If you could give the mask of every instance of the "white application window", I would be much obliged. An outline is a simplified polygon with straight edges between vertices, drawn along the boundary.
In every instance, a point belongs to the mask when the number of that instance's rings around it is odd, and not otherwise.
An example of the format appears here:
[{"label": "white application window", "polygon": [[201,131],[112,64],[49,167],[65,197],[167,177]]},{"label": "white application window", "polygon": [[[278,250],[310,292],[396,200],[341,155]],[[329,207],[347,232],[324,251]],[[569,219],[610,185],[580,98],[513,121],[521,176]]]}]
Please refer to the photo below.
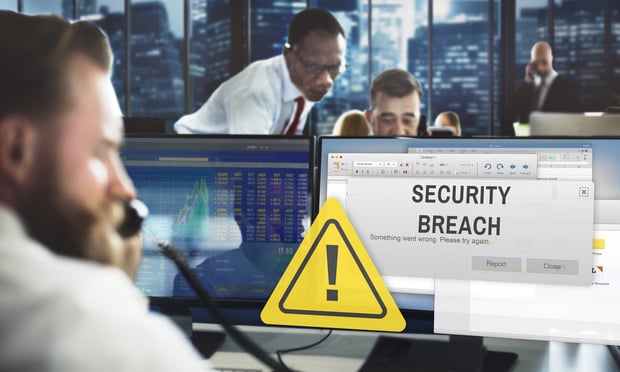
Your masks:
[{"label": "white application window", "polygon": [[[474,335],[547,340],[562,340],[570,342],[589,343],[620,344],[620,318],[618,312],[620,301],[618,294],[620,283],[620,224],[596,224],[593,241],[589,250],[593,258],[591,285],[586,287],[555,285],[437,279],[435,289],[435,332],[441,333]],[[619,215],[616,211],[616,221]]]},{"label": "white application window", "polygon": [[[490,153],[486,152],[455,153],[445,152],[433,153],[427,149],[406,154],[329,154],[327,196],[339,199],[359,236],[390,289],[396,291],[432,292],[432,283],[412,284],[420,278],[437,278],[548,283],[578,285],[590,285],[592,258],[587,249],[592,239],[594,185],[591,180],[591,154],[589,176],[558,178],[540,177],[540,155],[532,151]],[[584,160],[578,157],[568,157],[576,162]]]}]

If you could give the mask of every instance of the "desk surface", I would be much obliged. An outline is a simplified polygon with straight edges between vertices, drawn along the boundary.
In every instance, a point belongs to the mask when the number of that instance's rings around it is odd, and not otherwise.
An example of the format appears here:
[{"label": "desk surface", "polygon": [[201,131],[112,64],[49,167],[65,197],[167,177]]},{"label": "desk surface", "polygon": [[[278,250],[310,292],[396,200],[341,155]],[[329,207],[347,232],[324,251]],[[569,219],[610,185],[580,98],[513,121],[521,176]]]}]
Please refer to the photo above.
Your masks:
[{"label": "desk surface", "polygon": [[[518,354],[518,359],[513,372],[525,371],[530,372],[543,371],[547,372],[594,371],[617,371],[618,367],[605,345],[601,345],[494,338],[484,338],[484,344],[489,350],[514,352]],[[341,372],[358,370],[375,343],[378,333],[374,332],[335,331],[323,343],[311,349],[291,353],[283,354],[283,359],[290,368],[300,371],[332,371]],[[314,343],[327,333],[322,330],[298,329],[279,327],[240,327],[243,331],[266,350],[274,355],[276,350],[298,347]],[[243,351],[227,336],[226,342],[209,360],[215,368],[225,368],[254,369],[262,371],[270,371],[265,366]],[[419,335],[387,334],[391,336],[441,340],[447,340],[447,336],[433,335]],[[195,325],[194,330],[219,330],[219,326],[203,325]]]}]

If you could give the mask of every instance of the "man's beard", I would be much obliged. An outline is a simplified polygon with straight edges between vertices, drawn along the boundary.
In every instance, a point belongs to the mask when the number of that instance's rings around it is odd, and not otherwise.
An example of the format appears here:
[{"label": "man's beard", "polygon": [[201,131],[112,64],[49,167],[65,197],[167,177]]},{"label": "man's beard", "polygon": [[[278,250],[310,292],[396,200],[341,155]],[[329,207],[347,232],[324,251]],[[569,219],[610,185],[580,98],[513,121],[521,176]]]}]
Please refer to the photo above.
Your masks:
[{"label": "man's beard", "polygon": [[116,231],[116,227],[123,218],[123,210],[121,203],[117,201],[85,206],[79,204],[69,196],[67,192],[62,190],[58,177],[58,173],[51,155],[46,160],[46,165],[41,167],[37,175],[37,180],[29,190],[25,190],[21,211],[23,221],[30,236],[41,243],[54,252],[62,255],[94,261],[107,264],[119,265],[123,257],[123,244],[122,240]]}]

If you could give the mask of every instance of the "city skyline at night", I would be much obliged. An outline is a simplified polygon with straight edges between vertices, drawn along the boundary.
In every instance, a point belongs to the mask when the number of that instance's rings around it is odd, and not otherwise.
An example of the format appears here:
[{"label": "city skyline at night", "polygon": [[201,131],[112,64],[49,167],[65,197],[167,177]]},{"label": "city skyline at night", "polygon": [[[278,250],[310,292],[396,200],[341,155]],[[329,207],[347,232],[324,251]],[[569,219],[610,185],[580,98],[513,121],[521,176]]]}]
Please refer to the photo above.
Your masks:
[{"label": "city skyline at night", "polygon": [[[374,0],[371,8],[366,0],[349,0],[332,4],[328,1],[314,0],[308,6],[329,8],[339,20],[347,34],[347,71],[338,77],[332,90],[313,110],[310,123],[314,134],[328,134],[340,113],[350,109],[367,109],[369,102],[368,92],[371,79],[386,68],[405,68],[419,79],[425,92],[421,110],[430,122],[439,111],[456,111],[462,118],[465,134],[483,134],[489,131],[489,114],[493,112],[492,124],[499,128],[502,67],[499,63],[499,51],[502,45],[498,23],[501,4],[496,0],[492,16],[493,48],[489,48],[489,18],[487,1],[453,1],[434,4],[432,28],[432,66],[428,65],[429,45],[428,2],[424,0]],[[184,58],[183,7],[177,1],[131,1],[131,35],[127,36],[124,27],[124,0],[81,0],[78,12],[81,18],[94,21],[109,34],[115,57],[113,81],[122,107],[126,107],[126,87],[130,86],[128,106],[130,115],[163,117],[172,122],[185,113],[195,111],[222,82],[232,76],[238,46],[231,45],[233,36],[232,21],[234,14],[232,0],[190,0],[189,53]],[[590,111],[600,111],[620,98],[618,92],[620,65],[617,51],[606,61],[604,18],[602,0],[595,0],[585,3],[574,0],[565,0],[554,6],[554,67],[559,72],[579,77],[584,108]],[[306,6],[306,2],[278,2],[271,0],[254,0],[249,3],[249,28],[246,34],[249,62],[280,54],[286,39],[287,27],[293,15]],[[514,80],[517,84],[522,77],[532,43],[549,35],[546,6],[540,6],[541,1],[519,1],[516,20]],[[66,18],[73,16],[72,1],[64,0],[57,6],[24,0],[24,12],[57,13]],[[619,11],[617,6],[612,12],[611,45],[620,45]],[[489,50],[493,50],[493,76],[488,76]],[[493,102],[489,102],[489,91],[493,82]],[[128,39],[130,58],[124,56]],[[128,67],[130,83],[125,82]]]}]

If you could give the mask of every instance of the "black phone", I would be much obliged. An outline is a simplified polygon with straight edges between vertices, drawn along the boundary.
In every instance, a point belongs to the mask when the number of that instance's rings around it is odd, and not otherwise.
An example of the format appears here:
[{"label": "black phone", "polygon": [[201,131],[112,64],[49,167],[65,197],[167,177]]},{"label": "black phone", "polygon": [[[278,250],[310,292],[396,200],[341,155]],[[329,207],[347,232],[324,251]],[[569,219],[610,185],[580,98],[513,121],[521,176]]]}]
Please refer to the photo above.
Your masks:
[{"label": "black phone", "polygon": [[127,238],[137,235],[141,230],[143,221],[148,215],[148,209],[144,203],[137,199],[125,200],[122,201],[124,209],[124,219],[118,227],[117,230],[119,234],[122,238]]},{"label": "black phone", "polygon": [[421,137],[425,137],[428,136],[427,129],[427,120],[426,115],[421,115],[418,123],[417,134],[417,136]]}]

